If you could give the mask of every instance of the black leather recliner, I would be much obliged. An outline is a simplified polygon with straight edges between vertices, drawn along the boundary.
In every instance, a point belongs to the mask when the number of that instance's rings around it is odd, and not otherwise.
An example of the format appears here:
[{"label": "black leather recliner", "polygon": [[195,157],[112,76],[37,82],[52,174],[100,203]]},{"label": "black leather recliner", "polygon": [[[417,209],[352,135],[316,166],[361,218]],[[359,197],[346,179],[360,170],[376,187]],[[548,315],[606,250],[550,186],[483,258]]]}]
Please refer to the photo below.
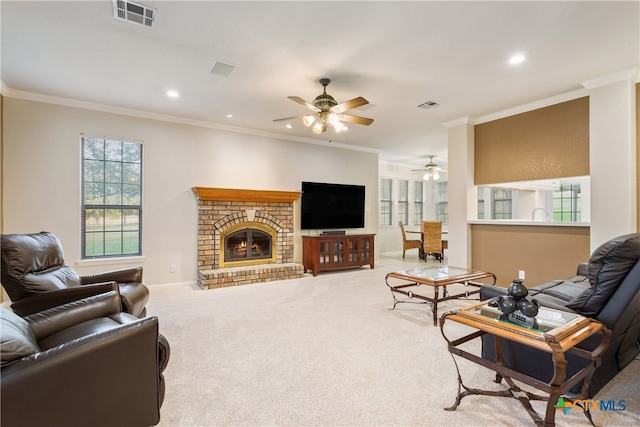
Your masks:
[{"label": "black leather recliner", "polygon": [[5,426],[150,426],[158,423],[165,390],[163,372],[168,363],[170,352],[168,341],[158,332],[158,320],[155,316],[140,319],[122,311],[117,285],[111,284],[111,291],[22,317],[5,307],[0,307],[1,364],[0,369],[0,425]]},{"label": "black leather recliner", "polygon": [[48,232],[41,232],[32,234],[2,234],[0,246],[1,254],[1,283],[12,302],[11,309],[19,315],[24,316],[85,297],[105,292],[104,285],[114,281],[118,284],[123,310],[137,317],[143,317],[146,313],[146,304],[149,298],[149,290],[142,282],[142,266],[80,277],[72,268],[65,264],[61,243],[56,236]]},{"label": "black leather recliner", "polygon": [[[578,313],[600,321],[611,330],[610,344],[601,357],[601,364],[596,369],[590,383],[588,394],[592,397],[634,359],[640,352],[640,234],[632,233],[615,238],[603,244],[592,253],[588,264],[583,263],[578,266],[577,275],[569,279],[552,281],[529,289],[529,299],[535,299],[541,306]],[[553,376],[551,354],[509,341],[503,340],[504,365],[538,379],[548,382]],[[488,360],[496,361],[494,335],[488,334],[482,337],[482,357]],[[567,354],[567,379],[589,362],[584,359]],[[480,298],[484,300],[507,294],[505,288],[489,286],[481,286]],[[592,351],[599,344],[600,336],[596,335],[577,346]],[[576,393],[580,391],[581,384],[577,384],[570,392]]]}]

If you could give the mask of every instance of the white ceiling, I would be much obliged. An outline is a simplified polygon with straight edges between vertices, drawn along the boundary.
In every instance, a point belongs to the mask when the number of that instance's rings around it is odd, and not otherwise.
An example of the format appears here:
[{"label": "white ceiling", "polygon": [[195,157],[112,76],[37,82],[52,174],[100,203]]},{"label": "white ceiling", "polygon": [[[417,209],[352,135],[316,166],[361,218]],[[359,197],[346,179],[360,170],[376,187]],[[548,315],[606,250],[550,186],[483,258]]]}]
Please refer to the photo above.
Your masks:
[{"label": "white ceiling", "polygon": [[[497,2],[373,1],[224,2],[220,1],[138,1],[158,10],[152,29],[113,18],[112,1],[1,1],[1,76],[6,96],[23,96],[33,93],[107,105],[235,127],[308,142],[313,140],[380,150],[381,158],[415,164],[426,163],[426,155],[437,155],[436,162],[446,167],[446,122],[466,117],[475,118],[581,89],[581,83],[640,66],[640,11],[638,1]],[[339,103],[361,95],[373,104],[350,112],[376,120],[371,126],[350,125],[348,132],[316,136],[298,120],[291,120],[292,130],[273,119],[304,114],[307,110],[286,98],[293,94],[310,102],[323,91],[317,80],[325,76],[332,80],[327,90]],[[216,59],[238,66],[228,78],[209,72]],[[518,66],[508,65],[508,58],[517,51],[526,54],[527,60]],[[431,99],[443,105],[427,111],[416,106]],[[175,89],[182,95],[177,99],[167,98],[165,91]]]}]

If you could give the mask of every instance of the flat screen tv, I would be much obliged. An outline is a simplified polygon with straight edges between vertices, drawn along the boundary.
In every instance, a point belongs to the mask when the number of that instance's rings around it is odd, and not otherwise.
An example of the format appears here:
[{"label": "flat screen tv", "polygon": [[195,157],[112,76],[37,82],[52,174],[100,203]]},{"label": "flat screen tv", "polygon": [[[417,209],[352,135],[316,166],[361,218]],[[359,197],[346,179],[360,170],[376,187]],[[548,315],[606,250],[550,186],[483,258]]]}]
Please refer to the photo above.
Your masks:
[{"label": "flat screen tv", "polygon": [[305,230],[363,228],[365,215],[365,186],[310,182],[302,182],[301,211],[301,228]]}]

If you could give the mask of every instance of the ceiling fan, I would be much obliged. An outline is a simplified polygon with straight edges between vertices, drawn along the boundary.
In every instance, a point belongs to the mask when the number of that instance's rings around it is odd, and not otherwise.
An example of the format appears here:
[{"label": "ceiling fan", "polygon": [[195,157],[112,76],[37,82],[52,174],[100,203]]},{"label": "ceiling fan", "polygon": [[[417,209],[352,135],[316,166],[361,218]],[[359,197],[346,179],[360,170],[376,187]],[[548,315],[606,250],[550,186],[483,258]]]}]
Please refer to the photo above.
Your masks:
[{"label": "ceiling fan", "polygon": [[312,114],[276,119],[274,121],[284,121],[302,117],[305,126],[312,127],[312,131],[317,134],[325,132],[330,124],[338,133],[347,129],[343,122],[365,125],[370,125],[373,121],[373,119],[346,114],[344,112],[370,103],[364,97],[358,97],[342,103],[338,104],[336,100],[326,92],[326,88],[331,79],[323,78],[318,81],[323,87],[323,93],[317,96],[314,101],[310,103],[296,96],[289,96],[288,98],[314,112]]},{"label": "ceiling fan", "polygon": [[440,176],[440,172],[446,172],[446,170],[439,167],[432,159],[437,156],[433,155],[428,155],[429,161],[424,167],[423,169],[412,170],[412,172],[425,172],[423,179],[427,181],[430,179],[438,180]]}]

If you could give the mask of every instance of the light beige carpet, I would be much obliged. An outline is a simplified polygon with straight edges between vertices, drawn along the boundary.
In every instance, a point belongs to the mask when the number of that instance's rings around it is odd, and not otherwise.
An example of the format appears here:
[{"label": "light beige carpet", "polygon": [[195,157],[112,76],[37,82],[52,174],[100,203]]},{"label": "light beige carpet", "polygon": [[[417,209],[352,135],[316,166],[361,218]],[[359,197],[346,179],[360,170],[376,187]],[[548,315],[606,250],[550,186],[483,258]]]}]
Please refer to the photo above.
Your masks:
[{"label": "light beige carpet", "polygon": [[[165,373],[166,392],[159,426],[500,426],[534,425],[531,418],[516,399],[484,396],[467,396],[455,412],[443,410],[454,403],[457,387],[455,367],[438,327],[432,325],[431,311],[428,305],[400,304],[392,311],[392,298],[384,279],[387,272],[424,265],[408,254],[405,263],[400,256],[383,258],[372,271],[367,267],[299,279],[213,290],[201,290],[185,285],[152,286],[148,312],[159,317],[161,331],[171,343],[171,360]],[[640,425],[639,361],[635,361],[595,398],[626,401],[626,411],[593,412],[596,424],[608,426]],[[493,375],[487,370],[463,360],[459,362],[466,386],[498,390],[504,386],[492,383]],[[590,425],[583,414],[571,410],[567,415],[557,412],[556,421],[559,426]],[[440,307],[441,312],[470,303],[465,301],[450,301]],[[464,327],[449,322],[447,329],[452,334],[465,331]],[[545,404],[538,402],[533,406],[543,412]],[[467,347],[479,351],[479,343]]]}]

